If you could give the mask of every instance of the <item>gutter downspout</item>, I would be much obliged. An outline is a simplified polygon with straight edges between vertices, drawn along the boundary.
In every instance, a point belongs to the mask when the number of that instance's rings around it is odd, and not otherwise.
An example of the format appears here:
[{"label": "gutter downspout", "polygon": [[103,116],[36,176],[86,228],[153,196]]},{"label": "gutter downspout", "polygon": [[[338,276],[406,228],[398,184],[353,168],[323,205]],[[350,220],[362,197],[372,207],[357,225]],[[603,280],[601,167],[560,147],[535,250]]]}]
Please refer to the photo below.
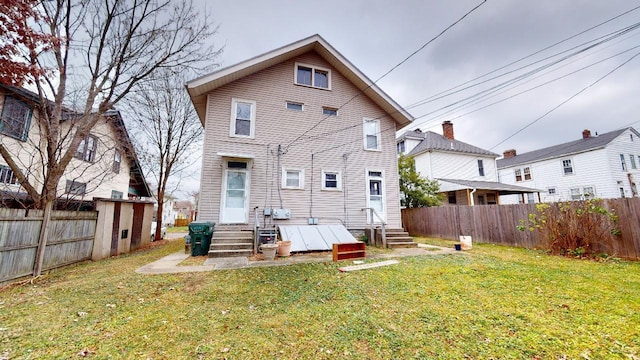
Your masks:
[{"label": "gutter downspout", "polygon": [[470,205],[473,206],[475,205],[474,197],[474,193],[478,190],[475,188],[470,192]]}]

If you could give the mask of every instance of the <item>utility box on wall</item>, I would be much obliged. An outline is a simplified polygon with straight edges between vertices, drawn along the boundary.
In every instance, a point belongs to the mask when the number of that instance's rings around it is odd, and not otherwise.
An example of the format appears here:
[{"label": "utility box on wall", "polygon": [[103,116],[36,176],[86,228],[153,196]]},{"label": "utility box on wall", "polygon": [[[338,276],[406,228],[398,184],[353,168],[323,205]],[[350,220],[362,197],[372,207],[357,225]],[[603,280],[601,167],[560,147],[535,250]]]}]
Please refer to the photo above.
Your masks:
[{"label": "utility box on wall", "polygon": [[291,213],[290,209],[272,209],[272,215],[273,219],[283,220],[286,219],[290,219],[291,217]]}]

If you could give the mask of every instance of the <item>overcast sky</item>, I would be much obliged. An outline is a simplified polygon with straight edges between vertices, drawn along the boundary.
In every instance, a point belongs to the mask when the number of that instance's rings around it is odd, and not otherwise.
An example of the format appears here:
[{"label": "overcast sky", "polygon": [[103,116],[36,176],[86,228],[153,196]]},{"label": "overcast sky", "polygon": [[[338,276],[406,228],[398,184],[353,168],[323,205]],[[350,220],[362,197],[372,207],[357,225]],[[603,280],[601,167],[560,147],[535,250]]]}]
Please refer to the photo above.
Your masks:
[{"label": "overcast sky", "polygon": [[[640,28],[608,39],[604,37],[640,21],[640,8],[559,45],[481,79],[485,80],[507,72],[511,73],[439,100],[415,107],[411,105],[476,78],[615,17],[640,5],[640,1],[620,0],[561,1],[557,0],[518,1],[514,0],[489,0],[379,82],[379,87],[417,118],[408,129],[418,128],[442,133],[441,123],[447,119],[453,122],[456,139],[502,154],[504,150],[514,148],[520,153],[580,138],[583,128],[602,133],[631,125],[640,128],[640,55],[609,75],[605,75],[640,52]],[[228,66],[318,33],[373,81],[377,79],[479,4],[480,0],[435,1],[423,0],[329,0],[323,1],[295,0],[246,1],[238,0],[196,0],[201,8],[211,13],[209,19],[220,26],[214,42],[226,46],[218,62],[223,66]],[[522,80],[501,89],[498,94],[486,94],[485,90],[521,76]],[[458,109],[461,100],[477,94],[486,95],[462,109]],[[574,56],[568,56],[594,43],[595,39],[608,40]],[[518,96],[514,95],[555,79],[559,79]],[[582,90],[603,76],[602,80],[577,95]],[[513,134],[538,119],[539,120],[517,134]],[[533,65],[529,64],[548,57],[553,57]],[[562,57],[568,58],[553,66]],[[494,105],[490,104],[511,97]]]}]

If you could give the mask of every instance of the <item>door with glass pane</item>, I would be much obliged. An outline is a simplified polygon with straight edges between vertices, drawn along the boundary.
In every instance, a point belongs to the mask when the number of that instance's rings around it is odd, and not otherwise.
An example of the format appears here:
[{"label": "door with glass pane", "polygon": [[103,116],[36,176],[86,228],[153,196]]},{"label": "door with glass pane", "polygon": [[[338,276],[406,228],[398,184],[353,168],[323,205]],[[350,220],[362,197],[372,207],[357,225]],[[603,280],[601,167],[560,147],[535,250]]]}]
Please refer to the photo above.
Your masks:
[{"label": "door with glass pane", "polygon": [[[381,171],[368,171],[367,184],[367,207],[373,208],[378,215],[384,220],[386,219],[386,212],[384,190],[384,179]],[[379,223],[380,219],[374,216],[373,221],[375,223]],[[370,212],[367,212],[368,222],[370,222]]]},{"label": "door with glass pane", "polygon": [[228,161],[225,169],[223,185],[221,223],[247,223],[247,219],[248,213],[247,209],[248,199],[248,177],[247,162]]}]

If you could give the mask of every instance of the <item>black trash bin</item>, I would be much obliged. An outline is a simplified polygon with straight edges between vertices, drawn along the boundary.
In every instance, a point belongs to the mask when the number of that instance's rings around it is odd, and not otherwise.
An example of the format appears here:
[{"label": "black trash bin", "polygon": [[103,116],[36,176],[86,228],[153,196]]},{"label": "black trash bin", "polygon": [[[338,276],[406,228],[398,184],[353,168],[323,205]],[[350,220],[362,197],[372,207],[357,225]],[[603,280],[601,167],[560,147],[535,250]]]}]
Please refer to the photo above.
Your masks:
[{"label": "black trash bin", "polygon": [[215,224],[212,222],[193,222],[189,224],[189,236],[191,244],[191,256],[198,256],[207,255],[208,253]]}]

